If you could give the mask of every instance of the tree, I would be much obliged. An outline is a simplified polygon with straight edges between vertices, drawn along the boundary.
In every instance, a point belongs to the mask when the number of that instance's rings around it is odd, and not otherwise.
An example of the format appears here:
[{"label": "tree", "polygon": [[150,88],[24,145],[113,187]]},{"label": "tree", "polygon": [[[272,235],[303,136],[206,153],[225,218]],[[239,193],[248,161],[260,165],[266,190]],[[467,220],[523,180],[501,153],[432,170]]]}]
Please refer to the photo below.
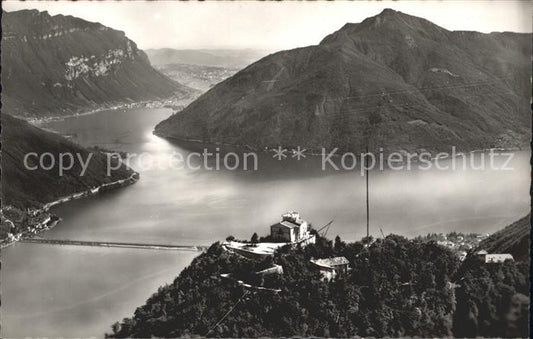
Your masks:
[{"label": "tree", "polygon": [[345,243],[341,240],[340,236],[337,235],[335,238],[334,247],[334,249],[337,255],[341,254],[344,249],[345,249],[346,245],[346,243]]},{"label": "tree", "polygon": [[366,237],[362,238],[361,242],[364,244],[368,244],[367,245],[372,243],[373,241],[373,237],[371,236]]},{"label": "tree", "polygon": [[115,335],[119,333],[121,327],[119,322],[115,322],[111,327],[113,332],[114,335],[115,333]]},{"label": "tree", "polygon": [[258,243],[258,237],[257,233],[254,233],[251,238],[251,242],[254,244]]}]

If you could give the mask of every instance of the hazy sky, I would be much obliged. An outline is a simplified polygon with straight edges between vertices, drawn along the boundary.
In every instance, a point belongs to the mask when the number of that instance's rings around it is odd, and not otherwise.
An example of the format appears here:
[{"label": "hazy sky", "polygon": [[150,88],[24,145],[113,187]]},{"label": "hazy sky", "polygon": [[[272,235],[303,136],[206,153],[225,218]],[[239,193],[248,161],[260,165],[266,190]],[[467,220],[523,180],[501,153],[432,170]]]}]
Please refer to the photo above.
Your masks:
[{"label": "hazy sky", "polygon": [[139,1],[121,2],[112,1],[98,2],[81,1],[73,2],[32,1],[20,2],[10,0],[1,4],[8,11],[29,8],[47,10],[51,15],[59,14],[72,15],[91,21],[95,21],[116,29],[122,30],[143,49],[164,47],[181,48],[255,48],[273,50],[292,48],[316,44],[325,36],[338,29],[348,22],[360,22],[366,18],[377,14],[385,8],[391,8],[413,15],[423,17],[449,30],[474,30],[483,32],[502,31],[531,32],[531,1],[484,1],[480,0],[462,1],[414,1],[294,2],[257,2],[249,1],[227,2],[178,2],[168,1],[146,2]]}]

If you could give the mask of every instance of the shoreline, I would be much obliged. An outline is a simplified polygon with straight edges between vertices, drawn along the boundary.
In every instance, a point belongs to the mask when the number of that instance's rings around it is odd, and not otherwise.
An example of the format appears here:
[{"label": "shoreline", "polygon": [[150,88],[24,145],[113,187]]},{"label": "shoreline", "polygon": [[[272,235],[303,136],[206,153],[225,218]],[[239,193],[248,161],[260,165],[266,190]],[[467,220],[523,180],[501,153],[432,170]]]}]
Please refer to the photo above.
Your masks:
[{"label": "shoreline", "polygon": [[89,110],[81,110],[77,112],[63,115],[54,115],[43,117],[29,117],[17,115],[14,117],[27,121],[32,124],[38,126],[41,124],[57,121],[62,121],[66,119],[96,114],[101,112],[125,109],[146,108],[167,108],[173,110],[180,106],[184,107],[194,100],[196,97],[185,97],[185,98],[173,100],[169,99],[149,100],[125,103],[109,106],[105,106]]},{"label": "shoreline", "polygon": [[19,116],[14,116],[27,121],[32,124],[37,125],[45,123],[57,121],[61,121],[66,119],[71,118],[83,116],[90,115],[109,110],[115,110],[135,108],[141,107],[141,105],[150,103],[148,101],[141,101],[143,102],[130,103],[126,103],[108,107],[102,107],[87,111],[82,111],[75,113],[57,116],[52,116],[39,118]]},{"label": "shoreline", "polygon": [[[231,147],[244,150],[245,149],[256,152],[267,153],[274,153],[278,150],[274,148],[261,148],[255,147],[245,144],[233,144],[221,142],[207,142],[196,139],[190,139],[179,137],[162,135],[153,130],[152,134],[161,138],[166,139],[197,144],[199,145],[214,146],[222,146]],[[427,160],[433,161],[439,159],[449,159],[456,158],[462,154],[466,155],[480,153],[485,153],[493,151],[504,152],[511,152],[524,151],[529,148],[529,144],[522,147],[499,147],[469,150],[465,151],[457,150],[455,155],[453,158],[449,152],[447,156],[437,156],[441,153],[446,153],[442,151],[432,151],[434,152],[427,151],[431,156],[431,158]],[[381,154],[385,157],[392,153],[396,152],[405,155],[415,155],[419,156],[424,152],[410,152],[403,150],[398,150],[400,151],[372,153],[377,155]],[[306,151],[305,155],[308,156],[318,157],[323,156],[323,153],[310,152]],[[289,149],[292,146],[279,146],[283,149],[287,150],[288,154],[292,154]],[[337,158],[342,156],[342,154],[335,154],[331,156]],[[355,155],[365,154],[367,152],[361,152]],[[410,159],[415,163],[419,161],[419,160]]]},{"label": "shoreline", "polygon": [[[50,208],[71,201],[81,199],[99,194],[99,193],[131,185],[137,182],[140,177],[138,172],[134,172],[128,178],[119,180],[109,183],[105,183],[95,187],[79,192],[73,193],[50,202],[44,203],[41,208],[29,208],[25,211],[22,211],[26,217],[37,217],[41,216],[46,217],[44,221],[35,225],[22,225],[27,227],[21,232],[12,235],[12,237],[7,236],[9,240],[1,243],[0,245],[0,249],[4,249],[15,243],[32,237],[42,232],[50,229],[57,225],[62,219],[54,214],[49,213]],[[9,205],[2,208],[2,213],[5,208],[11,209],[15,207]],[[5,217],[6,222],[14,225],[13,221]]]}]

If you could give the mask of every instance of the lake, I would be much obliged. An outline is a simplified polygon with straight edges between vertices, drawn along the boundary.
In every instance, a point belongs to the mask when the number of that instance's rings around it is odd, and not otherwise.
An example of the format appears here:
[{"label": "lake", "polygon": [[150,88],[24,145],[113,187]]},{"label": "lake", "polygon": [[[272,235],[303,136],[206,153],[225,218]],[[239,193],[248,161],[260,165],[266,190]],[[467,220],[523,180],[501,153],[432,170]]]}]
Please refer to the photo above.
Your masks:
[{"label": "lake", "polygon": [[[283,160],[274,159],[272,153],[259,153],[257,160],[258,170],[208,170],[205,165],[213,166],[213,159],[205,163],[197,156],[192,163],[201,169],[185,168],[178,169],[161,166],[146,166],[147,162],[166,164],[178,154],[183,159],[193,152],[204,150],[203,145],[162,139],[152,134],[153,127],[172,113],[169,109],[136,109],[108,111],[46,123],[41,126],[69,136],[78,143],[113,150],[146,155],[143,162],[140,158],[132,159],[131,166],[140,173],[140,180],[132,186],[55,207],[52,212],[63,218],[62,222],[41,236],[52,239],[92,240],[172,244],[207,245],[231,235],[248,240],[255,231],[261,236],[268,234],[270,225],[278,221],[281,214],[289,210],[296,210],[317,228],[334,219],[327,237],[339,235],[345,240],[359,240],[366,232],[365,195],[365,178],[357,171],[321,170],[321,157],[307,155],[305,159],[298,160],[290,154]],[[193,252],[98,248],[28,244],[16,244],[2,251],[2,336],[7,337],[22,337],[27,336],[102,337],[114,322],[132,314],[159,286],[170,282],[198,254]],[[529,151],[515,152],[510,164],[512,171],[492,170],[372,170],[370,176],[370,230],[373,237],[394,233],[410,237],[431,232],[444,233],[452,231],[491,233],[529,213]],[[209,151],[216,152],[219,147],[222,155],[235,150],[209,145]],[[481,157],[483,153],[476,153],[468,157]]]}]

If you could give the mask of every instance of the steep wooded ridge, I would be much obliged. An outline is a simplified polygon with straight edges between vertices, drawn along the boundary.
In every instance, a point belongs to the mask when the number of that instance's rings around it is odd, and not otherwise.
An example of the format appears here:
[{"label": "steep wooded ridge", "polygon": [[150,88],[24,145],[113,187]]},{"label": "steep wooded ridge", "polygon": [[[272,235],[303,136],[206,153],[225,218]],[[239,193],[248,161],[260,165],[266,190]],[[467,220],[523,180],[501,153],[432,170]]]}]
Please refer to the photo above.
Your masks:
[{"label": "steep wooded ridge", "polygon": [[450,150],[451,145],[466,150],[494,147],[518,147],[526,145],[529,139],[530,114],[529,110],[531,35],[507,32],[486,34],[462,31],[449,31],[421,18],[386,9],[378,15],[357,24],[348,24],[325,38],[319,45],[280,52],[267,56],[214,87],[183,110],[156,126],[155,133],[164,137],[252,146],[256,148],[299,145],[314,149],[338,147],[342,150],[363,151],[369,134],[371,146],[382,147],[387,151],[397,150],[418,151]]},{"label": "steep wooded ridge", "polygon": [[137,48],[136,44],[125,36],[124,32],[111,29],[98,23],[94,23],[70,16],[57,15],[52,17],[46,12],[40,12],[36,10],[22,10],[14,12],[3,12],[2,19],[2,97],[3,110],[17,116],[40,117],[50,115],[59,115],[138,101],[166,98],[174,95],[183,96],[190,93],[190,89],[168,78],[152,68],[145,53]]},{"label": "steep wooded ridge", "polygon": [[[10,205],[23,210],[29,207],[34,208],[39,208],[44,204],[66,196],[88,190],[94,187],[124,179],[129,179],[134,172],[122,164],[120,169],[111,171],[108,177],[107,172],[107,156],[97,151],[90,151],[68,140],[57,134],[45,131],[31,125],[24,121],[2,113],[1,121],[2,127],[2,154],[1,158],[2,176],[2,206]],[[24,156],[32,151],[39,156],[45,153],[51,153],[56,160],[55,165],[48,170],[39,169],[33,170],[27,169],[24,164]],[[77,159],[72,168],[59,175],[58,161],[60,153],[69,153],[76,157],[81,156],[84,163],[92,152],[89,164],[83,176],[81,175],[82,167]],[[28,166],[39,166],[37,155],[27,159]],[[49,158],[42,163],[48,168],[50,164]],[[116,164],[114,160],[110,160],[112,165]]]},{"label": "steep wooded ridge", "polygon": [[506,227],[498,232],[495,233],[480,243],[480,248],[487,250],[488,253],[511,253],[515,259],[528,262],[530,258],[529,252],[530,244],[530,221],[532,216],[528,215],[523,218]]},{"label": "steep wooded ridge", "polygon": [[[218,243],[213,244],[206,253],[201,254],[170,284],[160,287],[132,316],[112,325],[112,338],[179,337],[199,336],[214,337],[355,337],[527,337],[529,333],[529,261],[511,261],[495,264],[485,264],[484,259],[471,252],[462,263],[456,253],[434,241],[410,240],[397,235],[390,235],[369,245],[362,242],[345,243],[338,237],[333,242],[319,236],[316,243],[303,248],[286,246],[276,252],[273,258],[255,261],[227,251]],[[309,261],[313,258],[325,258],[343,255],[348,260],[350,271],[330,281],[323,280],[315,266]],[[283,273],[263,276],[254,273],[269,267],[275,263],[283,268]],[[248,288],[222,276],[229,273],[248,285]],[[278,289],[278,294],[249,286],[261,286]]]}]

